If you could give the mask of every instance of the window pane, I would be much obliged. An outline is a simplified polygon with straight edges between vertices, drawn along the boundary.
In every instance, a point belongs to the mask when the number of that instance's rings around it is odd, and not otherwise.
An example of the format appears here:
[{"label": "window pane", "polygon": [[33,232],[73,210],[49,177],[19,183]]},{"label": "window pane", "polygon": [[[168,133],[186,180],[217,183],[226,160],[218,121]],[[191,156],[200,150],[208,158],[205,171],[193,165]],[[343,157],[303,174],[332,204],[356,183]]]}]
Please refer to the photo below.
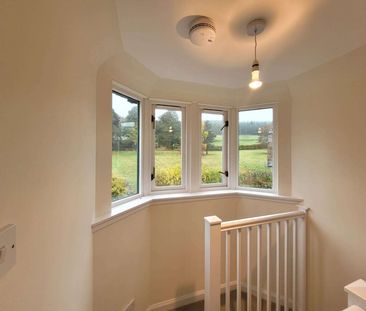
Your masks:
[{"label": "window pane", "polygon": [[201,114],[201,139],[202,143],[201,148],[201,180],[202,184],[208,184],[223,183],[223,176],[220,172],[224,171],[223,164],[223,150],[225,137],[224,136],[224,129],[223,129],[225,122],[223,114],[211,113],[205,112]]},{"label": "window pane", "polygon": [[273,108],[267,108],[265,109],[261,109],[245,111],[240,111],[239,116],[239,186],[257,188],[272,189],[272,144],[273,122]]},{"label": "window pane", "polygon": [[160,107],[155,109],[155,186],[177,186],[182,185],[182,111],[175,108],[162,108]]},{"label": "window pane", "polygon": [[139,102],[135,100],[117,93],[113,93],[112,96],[112,202],[138,193],[139,179]]}]

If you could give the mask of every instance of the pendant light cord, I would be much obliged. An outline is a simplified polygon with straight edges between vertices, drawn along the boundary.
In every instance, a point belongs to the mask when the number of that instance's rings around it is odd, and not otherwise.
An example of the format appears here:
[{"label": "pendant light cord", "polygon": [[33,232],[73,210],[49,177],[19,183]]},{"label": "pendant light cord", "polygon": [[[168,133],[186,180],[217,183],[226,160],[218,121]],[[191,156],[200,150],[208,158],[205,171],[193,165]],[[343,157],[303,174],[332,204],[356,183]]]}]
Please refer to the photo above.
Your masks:
[{"label": "pendant light cord", "polygon": [[257,31],[255,28],[255,37],[254,35],[255,39],[255,48],[254,52],[255,56],[255,60],[257,60]]}]

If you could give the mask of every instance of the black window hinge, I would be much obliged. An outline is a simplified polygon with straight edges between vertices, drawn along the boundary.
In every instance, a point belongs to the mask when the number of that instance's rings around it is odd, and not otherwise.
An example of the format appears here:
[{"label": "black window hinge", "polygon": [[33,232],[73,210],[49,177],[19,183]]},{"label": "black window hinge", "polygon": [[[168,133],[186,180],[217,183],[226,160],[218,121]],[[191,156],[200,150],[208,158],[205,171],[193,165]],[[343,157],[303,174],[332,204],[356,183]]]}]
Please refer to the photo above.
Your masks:
[{"label": "black window hinge", "polygon": [[153,128],[154,130],[155,128],[155,116],[153,115],[151,115],[151,120]]},{"label": "black window hinge", "polygon": [[226,127],[230,126],[229,125],[229,121],[225,121],[224,125],[223,126],[220,130],[221,131]]},{"label": "black window hinge", "polygon": [[152,182],[155,178],[155,168],[154,166],[151,174],[151,180]]},{"label": "black window hinge", "polygon": [[224,172],[220,171],[219,172],[219,173],[225,175],[227,178],[229,176],[229,172],[227,171]]}]

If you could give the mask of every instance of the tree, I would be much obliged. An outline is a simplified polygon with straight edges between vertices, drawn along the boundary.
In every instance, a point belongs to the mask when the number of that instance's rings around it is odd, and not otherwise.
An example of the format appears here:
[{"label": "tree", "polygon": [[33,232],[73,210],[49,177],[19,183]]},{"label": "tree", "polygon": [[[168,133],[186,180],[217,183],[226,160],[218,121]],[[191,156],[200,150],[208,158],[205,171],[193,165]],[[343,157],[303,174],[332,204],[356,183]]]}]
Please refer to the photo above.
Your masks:
[{"label": "tree", "polygon": [[120,117],[112,108],[112,151],[128,150],[135,149],[137,145],[138,141],[138,110],[137,106],[135,106],[129,110],[126,117]]},{"label": "tree", "polygon": [[119,150],[119,146],[120,142],[122,139],[121,120],[121,119],[117,113],[112,109],[112,150],[114,151]]},{"label": "tree", "polygon": [[210,121],[207,120],[202,123],[201,131],[202,135],[202,142],[203,150],[205,150],[205,154],[207,155],[210,147],[214,141],[217,135],[215,132],[213,125]]},{"label": "tree", "polygon": [[261,127],[259,127],[257,133],[258,131],[258,143],[261,144],[268,144],[268,140],[271,129],[271,126],[269,125],[265,125]]},{"label": "tree", "polygon": [[172,150],[179,148],[181,145],[181,122],[179,119],[178,114],[174,111],[168,111],[161,115],[160,117],[156,122],[156,127],[155,132],[156,142],[158,147],[163,147]]},{"label": "tree", "polygon": [[122,119],[121,126],[122,137],[123,143],[123,148],[128,149],[135,149],[137,145],[138,141],[138,108],[139,107],[135,106],[133,108],[129,110],[127,115],[126,117]]}]

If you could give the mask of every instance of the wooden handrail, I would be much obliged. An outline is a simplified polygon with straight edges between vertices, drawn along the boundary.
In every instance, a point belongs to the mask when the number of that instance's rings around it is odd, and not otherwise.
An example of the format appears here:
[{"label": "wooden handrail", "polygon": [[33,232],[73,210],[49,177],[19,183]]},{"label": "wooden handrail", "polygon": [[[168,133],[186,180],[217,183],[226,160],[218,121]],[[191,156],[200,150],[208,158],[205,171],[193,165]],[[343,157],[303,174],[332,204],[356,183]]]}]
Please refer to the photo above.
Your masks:
[{"label": "wooden handrail", "polygon": [[221,231],[226,231],[255,226],[276,222],[281,221],[289,220],[291,219],[305,217],[306,213],[305,211],[296,211],[292,212],[288,212],[262,216],[242,219],[223,222],[221,224]]}]

